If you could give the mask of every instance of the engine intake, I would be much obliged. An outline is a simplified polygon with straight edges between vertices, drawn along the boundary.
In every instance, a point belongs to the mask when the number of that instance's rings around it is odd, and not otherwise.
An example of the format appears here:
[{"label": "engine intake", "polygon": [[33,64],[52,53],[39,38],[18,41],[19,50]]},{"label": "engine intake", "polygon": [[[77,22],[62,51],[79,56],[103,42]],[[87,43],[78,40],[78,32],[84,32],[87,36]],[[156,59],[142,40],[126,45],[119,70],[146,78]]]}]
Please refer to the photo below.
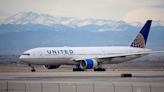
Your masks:
[{"label": "engine intake", "polygon": [[84,61],[83,59],[80,63],[81,68],[86,69],[91,69],[95,68],[98,64],[96,60],[94,59],[85,59]]}]

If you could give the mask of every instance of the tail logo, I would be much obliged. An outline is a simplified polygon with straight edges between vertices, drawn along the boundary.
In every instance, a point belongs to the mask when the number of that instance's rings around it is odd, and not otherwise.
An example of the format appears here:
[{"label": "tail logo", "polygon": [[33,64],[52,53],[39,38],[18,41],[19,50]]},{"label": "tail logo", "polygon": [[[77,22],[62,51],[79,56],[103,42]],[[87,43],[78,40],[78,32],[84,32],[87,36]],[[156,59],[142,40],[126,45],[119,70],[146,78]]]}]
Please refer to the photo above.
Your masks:
[{"label": "tail logo", "polygon": [[147,21],[141,30],[137,35],[133,42],[132,42],[130,46],[132,47],[145,48],[148,36],[151,24],[152,20],[147,20]]},{"label": "tail logo", "polygon": [[144,48],[145,47],[145,43],[144,38],[140,32],[132,43],[131,46],[131,47],[135,47]]}]

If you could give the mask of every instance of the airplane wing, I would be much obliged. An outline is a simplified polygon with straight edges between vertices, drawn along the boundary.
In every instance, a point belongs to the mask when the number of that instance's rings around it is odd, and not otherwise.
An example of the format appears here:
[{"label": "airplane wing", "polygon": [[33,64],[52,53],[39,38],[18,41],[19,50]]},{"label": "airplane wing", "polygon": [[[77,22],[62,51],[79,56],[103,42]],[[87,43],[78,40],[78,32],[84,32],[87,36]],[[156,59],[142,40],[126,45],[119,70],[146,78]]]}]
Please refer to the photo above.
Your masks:
[{"label": "airplane wing", "polygon": [[94,56],[91,56],[79,58],[74,59],[74,61],[78,61],[88,59],[111,59],[109,58],[113,59],[111,58],[117,58],[129,56],[138,56],[150,54],[157,53],[164,52],[164,51],[146,51],[148,52],[144,52],[132,53],[114,53],[110,54],[112,53],[109,54],[96,56],[92,55]]},{"label": "airplane wing", "polygon": [[109,58],[115,58],[120,57],[133,56],[137,55],[137,56],[150,54],[157,53],[164,52],[164,51],[148,51],[146,52],[131,53],[123,53],[110,55],[99,56],[97,57],[98,59]]}]

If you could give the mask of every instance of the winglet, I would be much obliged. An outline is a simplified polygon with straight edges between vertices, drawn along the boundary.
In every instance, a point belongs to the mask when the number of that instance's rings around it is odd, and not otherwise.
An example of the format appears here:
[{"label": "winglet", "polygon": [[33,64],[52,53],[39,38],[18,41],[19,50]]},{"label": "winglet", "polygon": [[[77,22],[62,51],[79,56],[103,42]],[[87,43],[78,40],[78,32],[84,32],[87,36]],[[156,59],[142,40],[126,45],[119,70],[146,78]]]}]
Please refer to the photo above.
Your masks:
[{"label": "winglet", "polygon": [[137,35],[133,42],[132,42],[130,46],[132,47],[145,48],[148,36],[151,24],[152,20],[148,20],[145,24],[143,28],[141,30]]}]

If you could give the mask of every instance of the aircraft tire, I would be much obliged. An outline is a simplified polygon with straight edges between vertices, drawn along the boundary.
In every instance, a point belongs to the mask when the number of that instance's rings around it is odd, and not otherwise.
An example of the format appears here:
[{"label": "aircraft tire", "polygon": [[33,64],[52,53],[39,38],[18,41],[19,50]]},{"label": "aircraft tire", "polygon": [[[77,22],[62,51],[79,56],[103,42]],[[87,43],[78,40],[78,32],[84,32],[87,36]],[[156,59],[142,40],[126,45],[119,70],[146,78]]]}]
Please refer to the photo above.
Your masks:
[{"label": "aircraft tire", "polygon": [[94,71],[106,71],[106,69],[104,68],[95,68]]},{"label": "aircraft tire", "polygon": [[31,72],[36,72],[36,70],[35,69],[31,69]]},{"label": "aircraft tire", "polygon": [[78,68],[73,68],[73,71],[84,71],[84,69]]}]

